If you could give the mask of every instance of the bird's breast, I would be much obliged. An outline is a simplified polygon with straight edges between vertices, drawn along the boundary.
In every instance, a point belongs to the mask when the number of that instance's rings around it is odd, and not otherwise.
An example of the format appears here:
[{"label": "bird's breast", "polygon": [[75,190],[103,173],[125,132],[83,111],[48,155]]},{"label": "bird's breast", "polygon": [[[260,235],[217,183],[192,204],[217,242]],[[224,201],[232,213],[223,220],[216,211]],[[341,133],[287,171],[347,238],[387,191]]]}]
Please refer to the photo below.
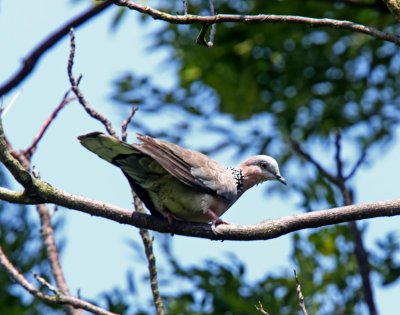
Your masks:
[{"label": "bird's breast", "polygon": [[210,209],[219,216],[223,214],[228,209],[232,203],[225,200],[219,197],[204,193],[196,189],[186,185],[172,177],[168,179],[168,185],[162,184],[166,179],[162,180],[159,184],[153,182],[152,188],[148,187],[149,196],[153,203],[157,211],[163,214],[170,211],[176,218],[189,221],[208,223],[212,220],[206,215],[207,210]]}]

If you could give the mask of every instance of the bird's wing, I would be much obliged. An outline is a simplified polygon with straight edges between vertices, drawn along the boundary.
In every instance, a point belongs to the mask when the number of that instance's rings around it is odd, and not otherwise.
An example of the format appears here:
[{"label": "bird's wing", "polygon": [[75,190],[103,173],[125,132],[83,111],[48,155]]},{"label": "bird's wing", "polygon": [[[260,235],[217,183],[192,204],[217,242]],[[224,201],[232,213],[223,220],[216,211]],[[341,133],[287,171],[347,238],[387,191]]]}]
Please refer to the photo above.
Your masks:
[{"label": "bird's wing", "polygon": [[146,163],[150,158],[134,148],[134,147],[115,138],[99,132],[93,132],[88,134],[80,136],[78,138],[82,145],[90,151],[96,154],[101,158],[115,165],[121,169],[131,185],[131,187],[143,202],[153,215],[162,216],[156,209],[151,199],[147,190],[142,185],[146,178],[149,185],[153,174],[150,173],[156,172],[155,176],[159,177],[161,172],[167,175],[167,172],[160,167],[156,169],[150,169],[152,163]]},{"label": "bird's wing", "polygon": [[136,149],[149,156],[159,163],[165,170],[179,180],[187,185],[209,194],[218,196],[228,200],[234,199],[237,193],[236,184],[230,172],[223,166],[214,160],[199,152],[183,148],[170,142],[155,139],[151,137],[138,134],[137,137],[141,142],[141,144],[132,144]]}]

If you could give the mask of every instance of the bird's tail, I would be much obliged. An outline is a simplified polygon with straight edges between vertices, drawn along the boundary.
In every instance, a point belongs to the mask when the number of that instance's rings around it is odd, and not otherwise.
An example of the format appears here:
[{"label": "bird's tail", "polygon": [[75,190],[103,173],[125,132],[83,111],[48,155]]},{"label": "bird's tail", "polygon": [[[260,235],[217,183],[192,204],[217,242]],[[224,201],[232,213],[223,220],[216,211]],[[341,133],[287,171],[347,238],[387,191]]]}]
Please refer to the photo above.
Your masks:
[{"label": "bird's tail", "polygon": [[79,136],[78,139],[85,148],[99,156],[101,158],[113,164],[115,160],[118,156],[129,155],[134,154],[138,152],[134,147],[126,143],[122,142],[117,139],[113,137],[100,132],[93,132],[83,135]]}]

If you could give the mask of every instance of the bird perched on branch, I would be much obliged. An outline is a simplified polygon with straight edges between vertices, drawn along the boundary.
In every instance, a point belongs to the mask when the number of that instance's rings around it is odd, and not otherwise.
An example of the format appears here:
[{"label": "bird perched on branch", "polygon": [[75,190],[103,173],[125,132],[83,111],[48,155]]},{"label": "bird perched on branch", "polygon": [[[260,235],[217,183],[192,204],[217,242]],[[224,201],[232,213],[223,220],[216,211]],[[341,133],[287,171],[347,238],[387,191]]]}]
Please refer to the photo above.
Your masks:
[{"label": "bird perched on branch", "polygon": [[138,134],[139,144],[128,144],[98,131],[77,137],[82,145],[103,159],[119,167],[127,178],[132,188],[153,215],[166,217],[170,221],[174,219],[206,223],[211,222],[213,230],[217,224],[228,223],[219,217],[226,212],[246,190],[265,181],[272,180],[278,181],[286,185],[286,181],[281,175],[276,160],[269,156],[263,155],[252,156],[234,168],[227,168],[202,153],[184,148],[169,142]]}]

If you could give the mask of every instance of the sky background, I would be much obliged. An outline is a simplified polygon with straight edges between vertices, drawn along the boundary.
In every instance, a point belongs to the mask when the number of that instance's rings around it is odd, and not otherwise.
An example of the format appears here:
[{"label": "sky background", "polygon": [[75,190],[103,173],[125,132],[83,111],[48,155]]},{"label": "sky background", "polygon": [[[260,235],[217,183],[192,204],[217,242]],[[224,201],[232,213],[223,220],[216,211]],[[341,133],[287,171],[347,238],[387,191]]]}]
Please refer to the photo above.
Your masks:
[{"label": "sky background", "polygon": [[[149,51],[150,40],[148,32],[164,22],[155,21],[145,24],[138,23],[139,13],[130,12],[118,32],[110,32],[110,23],[117,10],[109,9],[76,31],[76,51],[74,71],[75,75],[84,74],[80,87],[91,106],[109,118],[117,131],[130,109],[117,106],[110,100],[113,79],[128,71],[150,75],[157,83],[168,86],[175,82],[174,69],[162,62],[168,51]],[[63,190],[132,209],[130,189],[121,172],[81,147],[76,137],[92,131],[103,131],[103,126],[89,117],[77,102],[73,102],[64,109],[41,142],[33,160],[34,165],[44,180]],[[73,293],[80,287],[82,296],[94,298],[99,292],[115,287],[126,287],[126,269],[132,269],[138,280],[146,271],[146,263],[137,259],[138,255],[128,245],[129,241],[140,242],[137,229],[67,209],[59,209],[56,215],[63,215],[66,219],[65,229],[57,237],[63,236],[67,241],[62,260],[67,281]],[[65,38],[44,56],[31,76],[17,89],[8,94],[2,101],[6,105],[15,93],[21,93],[4,119],[5,131],[14,148],[27,148],[45,120],[59,103],[69,87],[66,67],[69,53],[69,39]],[[0,41],[2,45],[0,64],[0,82],[4,82],[18,69],[24,56],[51,32],[88,7],[86,2],[72,4],[68,1],[0,1]],[[248,279],[255,280],[269,272],[293,268],[289,260],[291,234],[273,240],[249,242],[220,242],[177,236],[173,236],[173,250],[184,265],[201,264],[207,259],[227,261],[233,259],[228,254],[233,253],[246,263]],[[384,152],[374,152],[372,167],[362,168],[354,180],[358,193],[355,198],[359,202],[393,199],[398,198],[399,159],[400,145],[396,144]],[[227,221],[243,224],[252,224],[264,220],[298,213],[295,198],[265,195],[265,186],[279,183],[267,183],[246,193],[223,217]],[[398,230],[400,217],[368,220],[367,246],[372,246],[377,238],[392,230]],[[376,300],[381,314],[392,314],[400,292],[400,284],[383,289],[375,286]],[[232,160],[232,155],[226,151],[213,157],[227,165],[236,165],[239,161]],[[161,278],[165,268],[162,251],[156,242],[155,251]],[[188,146],[199,147],[200,135],[193,134],[187,142]],[[150,290],[147,283],[141,283],[140,295],[145,299],[149,297]],[[167,127],[173,117],[160,117],[158,123]],[[290,191],[290,183],[301,180],[284,173]],[[331,157],[324,154],[317,158],[329,164]],[[145,115],[139,111],[134,119],[146,119]],[[134,141],[133,132],[131,127],[129,140]],[[36,218],[35,208],[30,208],[32,216]]]}]

